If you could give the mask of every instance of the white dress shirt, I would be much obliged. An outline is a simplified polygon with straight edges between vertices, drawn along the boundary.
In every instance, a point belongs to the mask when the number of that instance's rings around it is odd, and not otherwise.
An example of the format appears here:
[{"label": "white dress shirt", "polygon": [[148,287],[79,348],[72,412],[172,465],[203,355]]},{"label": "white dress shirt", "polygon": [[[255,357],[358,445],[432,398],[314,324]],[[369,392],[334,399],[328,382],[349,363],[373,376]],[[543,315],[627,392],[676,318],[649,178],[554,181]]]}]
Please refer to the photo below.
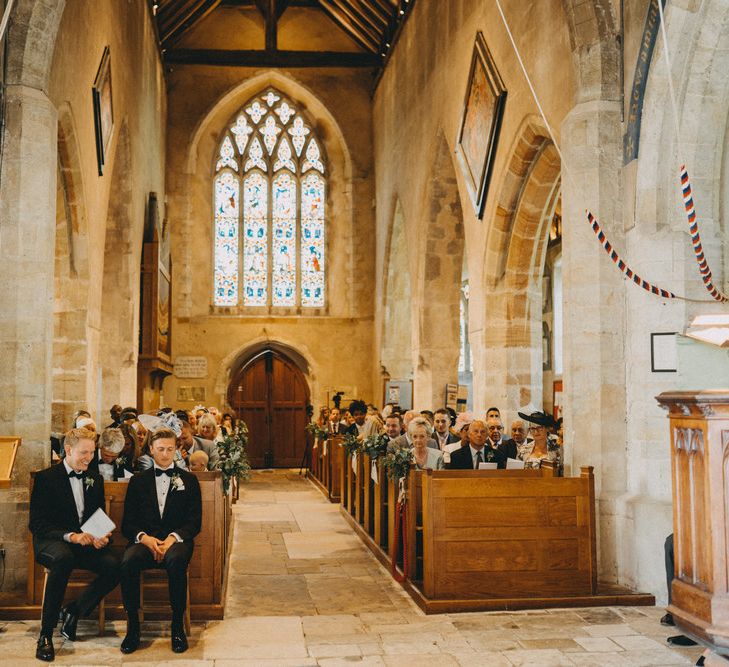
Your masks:
[{"label": "white dress shirt", "polygon": [[[84,511],[84,491],[83,486],[84,480],[74,477],[68,477],[75,503],[79,520],[79,523],[81,523]],[[66,459],[64,458],[63,463],[67,475],[74,470],[69,465]],[[63,537],[64,541],[71,542],[70,537],[72,533],[68,532]]]},{"label": "white dress shirt", "polygon": [[99,473],[105,481],[113,481],[114,475],[114,465],[105,463],[101,455],[100,451],[97,452],[98,467]]},{"label": "white dress shirt", "polygon": [[[157,501],[160,518],[162,518],[168,493],[170,493],[172,478],[167,475],[157,475],[156,471],[172,469],[176,466],[174,463],[166,468],[162,468],[155,463],[153,467],[155,471],[155,481]],[[136,537],[135,542],[139,543],[142,537],[145,533],[141,530]],[[175,532],[171,533],[179,543],[184,540]]]}]

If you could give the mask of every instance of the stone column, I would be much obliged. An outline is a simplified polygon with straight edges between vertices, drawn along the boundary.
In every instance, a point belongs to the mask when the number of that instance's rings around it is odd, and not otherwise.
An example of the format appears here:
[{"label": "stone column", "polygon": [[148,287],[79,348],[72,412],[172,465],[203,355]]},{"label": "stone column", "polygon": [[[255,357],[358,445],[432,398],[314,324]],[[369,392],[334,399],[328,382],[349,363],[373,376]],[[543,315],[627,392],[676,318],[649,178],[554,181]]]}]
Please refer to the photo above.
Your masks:
[{"label": "stone column", "polygon": [[3,287],[3,301],[0,324],[0,433],[22,436],[23,440],[16,462],[13,489],[0,493],[0,539],[7,551],[5,586],[9,590],[20,585],[26,576],[27,523],[21,519],[27,509],[27,493],[28,471],[48,464],[52,393],[53,291],[55,227],[57,112],[44,92],[21,85],[8,85],[7,90],[7,122],[0,177],[0,283]]},{"label": "stone column", "polygon": [[606,256],[586,220],[585,208],[589,208],[598,218],[607,236],[620,247],[622,238],[619,181],[621,161],[620,106],[618,101],[594,100],[577,104],[566,117],[561,129],[563,153],[563,184],[564,394],[566,461],[575,470],[587,465],[595,466],[598,505],[600,574],[606,581],[615,581],[618,573],[619,543],[627,517],[618,515],[617,500],[626,491],[626,381],[624,343],[625,315],[625,286],[619,272]]}]

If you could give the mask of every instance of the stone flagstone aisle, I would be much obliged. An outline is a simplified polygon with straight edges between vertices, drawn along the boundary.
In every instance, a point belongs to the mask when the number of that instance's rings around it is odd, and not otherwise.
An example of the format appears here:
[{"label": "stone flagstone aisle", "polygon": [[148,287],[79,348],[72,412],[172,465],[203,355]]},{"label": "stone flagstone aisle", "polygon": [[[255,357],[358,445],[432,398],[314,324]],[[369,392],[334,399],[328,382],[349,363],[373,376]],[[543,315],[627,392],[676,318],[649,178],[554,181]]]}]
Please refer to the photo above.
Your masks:
[{"label": "stone flagstone aisle", "polygon": [[[79,629],[84,640],[71,643],[55,639],[58,664],[119,665],[123,663],[162,665],[172,662],[193,666],[327,666],[386,665],[395,667],[500,666],[593,666],[692,665],[700,654],[698,649],[671,650],[664,641],[672,633],[658,623],[663,608],[601,608],[504,613],[477,613],[425,616],[373,557],[340,516],[338,506],[331,504],[308,482],[291,471],[259,472],[242,488],[241,497],[234,509],[234,533],[227,592],[226,617],[223,621],[194,624],[188,652],[182,656],[171,654],[167,624],[144,624],[143,649],[130,656],[122,656],[118,649],[125,627],[123,623],[109,624],[115,630],[100,638],[95,636],[96,623],[84,622]],[[41,664],[33,659],[38,622],[12,623],[0,625],[0,664]]]}]

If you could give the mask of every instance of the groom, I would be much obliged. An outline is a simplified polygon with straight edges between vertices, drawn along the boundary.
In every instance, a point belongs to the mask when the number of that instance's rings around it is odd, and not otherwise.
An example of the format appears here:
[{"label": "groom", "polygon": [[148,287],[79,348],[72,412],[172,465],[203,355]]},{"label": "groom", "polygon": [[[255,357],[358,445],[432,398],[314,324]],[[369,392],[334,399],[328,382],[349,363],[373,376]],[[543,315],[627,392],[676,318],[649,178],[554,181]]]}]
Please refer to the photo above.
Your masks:
[{"label": "groom", "polygon": [[139,614],[140,596],[140,571],[157,567],[167,571],[169,594],[172,611],[171,647],[174,652],[183,653],[188,647],[183,624],[187,594],[187,568],[193,553],[193,539],[201,530],[202,508],[200,487],[196,476],[175,466],[174,459],[177,446],[177,433],[163,426],[151,434],[149,446],[153,467],[131,478],[126,496],[122,532],[129,542],[121,562],[121,587],[124,606],[128,616],[127,634],[121,645],[121,651],[126,654],[134,652],[139,646],[140,636]]}]

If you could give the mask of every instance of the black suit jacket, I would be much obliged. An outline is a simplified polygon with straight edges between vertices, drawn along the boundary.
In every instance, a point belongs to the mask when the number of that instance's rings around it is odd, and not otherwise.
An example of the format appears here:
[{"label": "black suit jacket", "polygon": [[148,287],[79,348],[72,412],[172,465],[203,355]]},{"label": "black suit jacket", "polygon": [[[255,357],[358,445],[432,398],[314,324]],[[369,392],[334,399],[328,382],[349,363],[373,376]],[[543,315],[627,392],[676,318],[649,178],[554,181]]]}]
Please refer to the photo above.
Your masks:
[{"label": "black suit jacket", "polygon": [[154,468],[150,468],[130,479],[125,501],[124,516],[122,523],[122,533],[132,544],[141,531],[159,539],[164,539],[171,533],[177,533],[185,542],[192,541],[201,530],[202,510],[201,495],[199,483],[195,475],[179,468],[174,469],[184,485],[184,490],[174,490],[172,484],[168,493],[162,517],[160,517],[157,498]]},{"label": "black suit jacket", "polygon": [[[474,470],[470,446],[466,445],[451,453],[451,462],[447,465],[447,469],[465,469]],[[499,468],[504,468],[506,459],[503,453],[492,449],[487,446],[483,448],[484,462],[496,462]]]},{"label": "black suit jacket", "polygon": [[[452,444],[460,441],[460,438],[455,435],[449,431],[447,435],[447,439],[446,440],[445,445]],[[432,436],[431,436],[440,449],[440,442],[438,438],[438,434],[434,431]]]},{"label": "black suit jacket", "polygon": [[[125,479],[124,471],[127,470],[130,474],[133,470],[131,462],[131,457],[124,457],[125,462],[121,465],[116,464],[116,460],[113,465],[114,480]],[[97,450],[94,458],[89,464],[89,470],[93,470],[93,472],[99,474],[99,464],[101,463],[100,458],[99,450]]]},{"label": "black suit jacket", "polygon": [[[82,520],[79,521],[72,489],[65,466],[62,462],[36,473],[30,503],[29,528],[33,536],[34,553],[37,554],[49,540],[62,540],[65,534],[73,532],[81,532],[80,526],[99,508],[105,509],[104,488],[104,481],[98,473],[92,470],[87,472],[87,479],[83,480],[84,496],[84,510]],[[87,480],[94,480],[90,486],[86,484]]]},{"label": "black suit jacket", "polygon": [[516,443],[513,439],[505,439],[500,442],[498,449],[503,453],[505,458],[518,459],[518,451]]}]

